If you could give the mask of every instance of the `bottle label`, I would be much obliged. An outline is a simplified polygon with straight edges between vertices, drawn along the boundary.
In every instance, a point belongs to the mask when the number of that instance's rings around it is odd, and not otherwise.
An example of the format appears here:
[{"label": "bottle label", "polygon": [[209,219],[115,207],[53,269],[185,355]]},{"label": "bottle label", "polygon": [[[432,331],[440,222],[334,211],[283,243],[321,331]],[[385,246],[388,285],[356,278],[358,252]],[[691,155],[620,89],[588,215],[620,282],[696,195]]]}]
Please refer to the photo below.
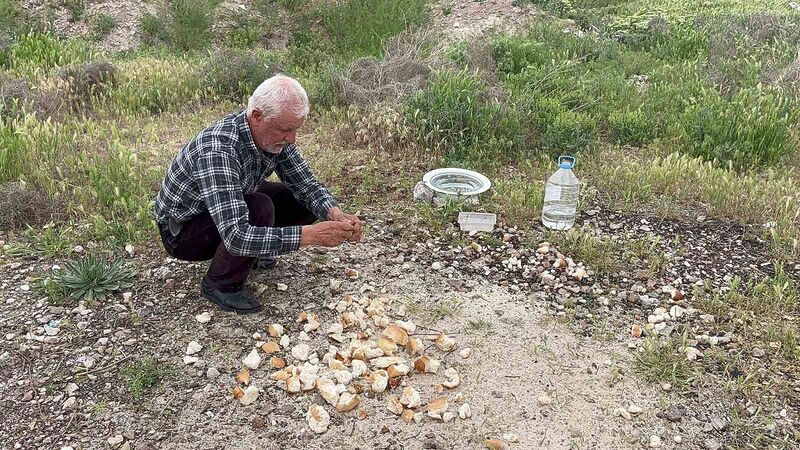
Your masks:
[{"label": "bottle label", "polygon": [[544,202],[552,201],[556,201],[560,200],[561,196],[561,186],[547,186],[545,193]]}]

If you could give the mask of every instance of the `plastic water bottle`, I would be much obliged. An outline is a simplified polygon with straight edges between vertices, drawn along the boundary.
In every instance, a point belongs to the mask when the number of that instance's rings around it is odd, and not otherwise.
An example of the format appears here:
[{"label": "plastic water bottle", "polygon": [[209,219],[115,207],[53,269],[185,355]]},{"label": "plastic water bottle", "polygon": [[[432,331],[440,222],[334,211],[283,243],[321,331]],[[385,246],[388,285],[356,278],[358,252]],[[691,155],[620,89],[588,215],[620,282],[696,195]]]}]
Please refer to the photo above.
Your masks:
[{"label": "plastic water bottle", "polygon": [[574,174],[572,170],[575,164],[575,158],[570,156],[562,156],[558,158],[559,169],[547,179],[542,215],[542,222],[546,227],[556,230],[567,230],[574,226],[580,189],[580,182]]}]

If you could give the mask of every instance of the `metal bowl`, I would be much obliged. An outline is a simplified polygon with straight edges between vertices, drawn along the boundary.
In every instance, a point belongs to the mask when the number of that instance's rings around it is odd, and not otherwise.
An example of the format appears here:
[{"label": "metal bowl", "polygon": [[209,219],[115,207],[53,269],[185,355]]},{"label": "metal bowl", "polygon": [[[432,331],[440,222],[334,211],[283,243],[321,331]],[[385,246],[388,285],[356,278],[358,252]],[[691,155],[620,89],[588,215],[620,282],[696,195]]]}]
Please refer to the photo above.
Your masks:
[{"label": "metal bowl", "polygon": [[447,195],[468,197],[478,195],[490,189],[491,183],[487,177],[479,173],[465,169],[455,168],[441,168],[430,171],[423,176],[423,183],[429,188],[435,192]]}]

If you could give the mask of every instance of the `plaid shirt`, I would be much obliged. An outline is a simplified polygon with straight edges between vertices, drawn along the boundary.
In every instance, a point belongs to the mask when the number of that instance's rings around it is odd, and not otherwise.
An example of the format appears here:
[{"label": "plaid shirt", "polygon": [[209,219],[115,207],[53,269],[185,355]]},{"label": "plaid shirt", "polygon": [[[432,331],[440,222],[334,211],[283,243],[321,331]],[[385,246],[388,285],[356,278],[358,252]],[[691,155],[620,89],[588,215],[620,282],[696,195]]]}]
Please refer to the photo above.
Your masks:
[{"label": "plaid shirt", "polygon": [[322,220],[326,220],[329,209],[338,205],[327,189],[317,181],[295,145],[286,145],[278,155],[259,150],[254,143],[245,111],[226,116],[202,131],[181,150],[171,163],[155,201],[154,215],[158,224],[167,224],[170,218],[179,222],[185,222],[205,211],[209,212],[227,249],[231,254],[245,256],[272,256],[296,251],[300,247],[301,226],[276,227],[253,226],[249,224],[249,213],[243,194],[254,192],[263,179],[275,172],[297,199]]}]

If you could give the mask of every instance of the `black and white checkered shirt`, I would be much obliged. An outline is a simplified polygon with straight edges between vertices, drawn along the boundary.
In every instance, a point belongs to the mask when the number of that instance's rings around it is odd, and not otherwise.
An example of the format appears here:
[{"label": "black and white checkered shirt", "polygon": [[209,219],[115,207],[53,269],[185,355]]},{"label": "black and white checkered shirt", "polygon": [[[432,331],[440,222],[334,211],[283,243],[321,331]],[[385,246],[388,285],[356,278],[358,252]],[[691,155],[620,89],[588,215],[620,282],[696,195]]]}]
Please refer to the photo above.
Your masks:
[{"label": "black and white checkered shirt", "polygon": [[254,143],[245,111],[241,111],[227,116],[202,131],[181,150],[171,163],[155,201],[154,215],[158,224],[167,224],[170,218],[178,222],[184,222],[205,211],[209,212],[228,251],[234,255],[249,256],[272,256],[297,250],[300,246],[301,226],[265,227],[250,225],[248,208],[244,200],[244,194],[253,192],[265,178],[275,172],[297,199],[322,220],[326,220],[329,209],[338,205],[329,191],[317,181],[295,145],[288,145],[277,155],[259,150]]}]

